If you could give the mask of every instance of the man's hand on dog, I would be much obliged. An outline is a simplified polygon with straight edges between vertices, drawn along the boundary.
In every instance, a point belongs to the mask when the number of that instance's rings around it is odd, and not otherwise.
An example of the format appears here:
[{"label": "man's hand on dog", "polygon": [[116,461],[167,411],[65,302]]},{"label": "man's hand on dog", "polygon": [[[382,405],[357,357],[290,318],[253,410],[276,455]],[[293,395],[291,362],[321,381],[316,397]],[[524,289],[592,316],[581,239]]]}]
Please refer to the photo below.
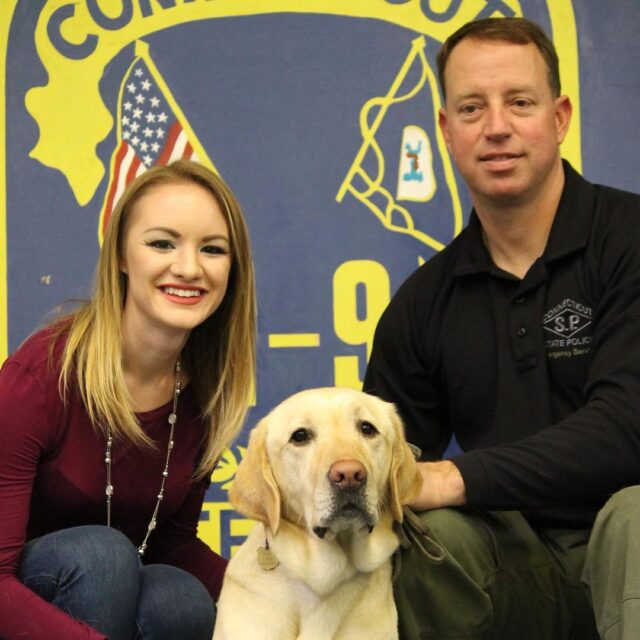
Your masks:
[{"label": "man's hand on dog", "polygon": [[420,511],[453,506],[463,506],[466,502],[466,493],[463,478],[455,464],[448,460],[433,462],[419,462],[418,466],[423,480],[421,493],[408,505],[416,511]]}]

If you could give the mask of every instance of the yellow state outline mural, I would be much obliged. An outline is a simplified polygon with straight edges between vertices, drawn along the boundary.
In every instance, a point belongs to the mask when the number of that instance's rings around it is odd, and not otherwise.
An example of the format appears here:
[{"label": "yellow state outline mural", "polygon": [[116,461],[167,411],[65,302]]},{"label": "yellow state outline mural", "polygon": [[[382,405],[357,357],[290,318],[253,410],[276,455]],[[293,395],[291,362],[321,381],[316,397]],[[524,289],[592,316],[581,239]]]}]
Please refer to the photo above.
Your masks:
[{"label": "yellow state outline mural", "polygon": [[[65,175],[76,201],[83,205],[93,197],[105,172],[105,164],[97,156],[96,147],[112,130],[115,120],[103,102],[98,89],[98,82],[110,60],[125,47],[156,31],[188,22],[220,17],[283,13],[326,14],[357,18],[382,20],[418,33],[417,41],[427,34],[441,41],[458,26],[473,17],[484,4],[482,0],[468,0],[454,18],[441,24],[430,21],[421,13],[419,0],[396,6],[381,0],[352,0],[346,8],[341,0],[248,0],[241,5],[237,0],[219,0],[211,4],[204,4],[205,0],[185,1],[169,10],[159,9],[157,3],[153,3],[155,13],[145,18],[136,13],[123,29],[101,31],[90,19],[85,5],[67,0],[49,0],[40,12],[35,34],[37,51],[50,79],[46,86],[31,88],[24,103],[39,127],[39,139],[30,156],[46,166],[59,170]],[[546,0],[553,35],[561,33],[554,41],[560,57],[561,71],[565,92],[572,96],[575,106],[574,122],[563,148],[564,154],[576,168],[581,169],[577,33],[571,0]],[[0,46],[3,72],[0,76],[1,105],[0,110],[0,159],[3,169],[0,173],[0,363],[8,355],[8,309],[6,166],[6,73],[8,38],[18,0],[4,0],[0,8]],[[73,60],[56,53],[46,36],[48,20],[60,8],[73,9],[59,27],[67,43],[79,45],[91,36],[98,39],[95,51],[87,59]],[[219,549],[221,532],[216,525],[221,511],[231,508],[226,502],[206,502],[204,508],[210,515],[210,520],[201,522],[202,533]],[[226,487],[231,480],[239,458],[229,450],[211,480]],[[92,112],[90,136],[83,131],[75,137],[65,127],[88,112]],[[245,535],[251,523],[233,521],[234,535]],[[458,203],[454,208],[457,232],[462,228],[462,216]],[[60,154],[60,140],[70,138],[74,144],[66,147],[68,153]],[[426,77],[436,96],[435,78],[429,68]],[[516,13],[521,14],[516,0],[506,0]],[[453,180],[451,163],[445,163],[447,178]],[[442,143],[436,126],[438,148]],[[111,6],[124,6],[122,2],[112,2]],[[201,157],[206,158],[205,149],[200,149]],[[424,43],[418,54],[424,56]],[[442,248],[437,240],[433,248]]]},{"label": "yellow state outline mural", "polygon": [[[104,104],[99,93],[98,82],[108,62],[127,45],[155,31],[184,23],[210,18],[282,13],[326,14],[357,18],[383,20],[419,33],[427,33],[442,41],[454,29],[475,16],[485,5],[481,0],[465,2],[451,21],[440,23],[431,22],[421,11],[418,0],[400,5],[390,4],[382,0],[352,0],[347,6],[340,0],[250,0],[241,4],[236,0],[219,0],[212,4],[197,1],[185,2],[143,18],[139,7],[125,27],[115,30],[100,29],[91,19],[85,5],[64,0],[48,0],[40,13],[35,35],[37,52],[49,76],[49,84],[29,90],[25,103],[40,129],[38,141],[30,155],[44,165],[62,171],[77,202],[84,206],[95,193],[106,169],[95,149],[113,128],[113,117]],[[580,172],[581,166],[579,71],[575,17],[571,0],[546,0],[554,43],[560,56],[560,70],[565,90],[574,101],[574,121],[563,146],[563,154]],[[9,32],[18,0],[5,0],[0,7],[0,47],[3,72],[0,76],[0,119],[0,160],[4,169],[0,172],[0,362],[8,356],[7,262],[6,229],[6,63]],[[71,8],[71,14],[60,25],[61,34],[70,45],[79,45],[92,37],[97,43],[95,49],[86,59],[71,60],[57,53],[46,36],[48,22],[54,12]],[[92,113],[92,131],[88,139],[78,140],[67,128],[85,113]],[[65,154],[58,154],[59,141],[65,138],[72,140]],[[520,16],[520,4],[510,0],[506,2]],[[77,74],[78,64],[83,65],[84,74]],[[68,98],[76,95],[73,105]],[[93,80],[89,88],[87,78]]]},{"label": "yellow state outline mural", "polygon": [[[69,153],[62,159],[47,135],[59,127],[53,112],[66,113],[68,121],[76,121],[61,105],[70,106],[61,96],[79,94],[68,86],[54,86],[59,79],[70,81],[87,75],[75,73],[78,64],[86,64],[86,60],[70,60],[60,56],[65,63],[57,67],[45,64],[51,81],[45,86],[32,88],[27,101],[29,110],[40,127],[40,138],[30,155],[46,166],[62,171],[77,201],[84,206],[94,194],[105,172],[105,166],[96,154],[96,145],[105,138],[113,127],[113,117],[103,103],[98,90],[98,81],[108,62],[128,44],[158,30],[192,21],[221,17],[282,13],[314,13],[383,20],[419,33],[428,33],[441,41],[455,28],[473,17],[482,1],[466,2],[453,19],[444,23],[433,23],[421,13],[418,0],[401,5],[393,5],[381,0],[352,0],[346,8],[341,0],[248,0],[242,4],[235,0],[219,0],[215,3],[205,5],[200,2],[183,3],[146,17],[136,14],[124,28],[114,31],[99,30],[82,5],[64,0],[49,0],[42,9],[36,29],[36,46],[41,60],[56,60],[55,52],[43,36],[52,13],[62,7],[73,7],[73,17],[64,21],[61,28],[67,41],[73,44],[83,43],[90,35],[98,38],[91,71],[95,76],[95,85],[90,92],[81,86],[80,96],[86,96],[72,108],[89,109],[93,116],[93,137],[86,145],[78,144],[70,145],[73,150],[81,149],[79,156]],[[582,171],[578,53],[578,41],[572,0],[546,0],[553,39],[560,58],[560,71],[565,91],[571,97],[575,107],[572,125],[563,146],[563,154],[578,171]],[[0,7],[0,45],[2,69],[5,73],[0,74],[0,160],[2,167],[0,174],[0,363],[8,356],[8,321],[6,221],[6,72],[8,37],[18,0],[5,0]],[[521,16],[519,4],[512,0],[508,4]],[[53,141],[69,134],[62,128]],[[562,32],[562,38],[555,38],[554,34]],[[59,109],[51,109],[51,104],[58,104]]]}]

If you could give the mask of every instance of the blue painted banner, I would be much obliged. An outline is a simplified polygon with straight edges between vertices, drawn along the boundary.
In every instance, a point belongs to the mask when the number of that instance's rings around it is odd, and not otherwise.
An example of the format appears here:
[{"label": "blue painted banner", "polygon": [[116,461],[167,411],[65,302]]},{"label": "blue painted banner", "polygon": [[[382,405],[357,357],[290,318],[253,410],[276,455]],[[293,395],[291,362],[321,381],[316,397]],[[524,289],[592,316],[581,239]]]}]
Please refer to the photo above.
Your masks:
[{"label": "blue painted banner", "polygon": [[[259,301],[259,371],[248,429],[278,401],[304,387],[332,385],[360,386],[378,317],[398,285],[422,262],[446,245],[463,227],[470,203],[435,124],[441,97],[435,79],[435,54],[445,37],[468,19],[493,15],[524,15],[541,23],[560,50],[563,91],[571,95],[576,115],[562,153],[589,178],[638,191],[639,130],[633,123],[640,90],[638,35],[640,4],[561,0],[349,0],[3,0],[0,9],[2,171],[0,175],[0,361],[17,346],[58,302],[88,296],[103,226],[125,180],[155,163],[181,156],[195,157],[220,173],[236,192],[246,212],[254,247]],[[230,510],[225,494],[242,454],[246,434],[227,453],[216,471],[202,518],[201,535],[227,557],[252,525]]]}]

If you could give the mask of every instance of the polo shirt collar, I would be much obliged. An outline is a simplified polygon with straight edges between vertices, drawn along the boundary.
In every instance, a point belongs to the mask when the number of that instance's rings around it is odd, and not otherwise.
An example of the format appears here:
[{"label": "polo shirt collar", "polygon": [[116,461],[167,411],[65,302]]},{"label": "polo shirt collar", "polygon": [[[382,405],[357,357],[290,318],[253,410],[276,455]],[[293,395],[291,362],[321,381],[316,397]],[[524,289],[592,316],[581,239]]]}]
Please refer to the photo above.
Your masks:
[{"label": "polo shirt collar", "polygon": [[543,255],[543,260],[547,263],[585,248],[587,244],[593,215],[594,203],[594,192],[593,185],[583,178],[567,161],[563,160],[565,176],[565,184],[558,208]]},{"label": "polo shirt collar", "polygon": [[[565,179],[563,191],[545,250],[542,257],[543,262],[548,263],[585,247],[588,239],[593,209],[593,186],[574,170],[568,161],[563,160]],[[471,212],[467,227],[460,240],[460,249],[453,268],[453,277],[481,273],[486,273],[496,269],[483,240],[480,222],[474,208]]]},{"label": "polo shirt collar", "polygon": [[494,266],[492,260],[483,240],[481,224],[474,208],[471,212],[467,226],[460,240],[461,246],[455,261],[453,271],[454,277],[489,272]]}]

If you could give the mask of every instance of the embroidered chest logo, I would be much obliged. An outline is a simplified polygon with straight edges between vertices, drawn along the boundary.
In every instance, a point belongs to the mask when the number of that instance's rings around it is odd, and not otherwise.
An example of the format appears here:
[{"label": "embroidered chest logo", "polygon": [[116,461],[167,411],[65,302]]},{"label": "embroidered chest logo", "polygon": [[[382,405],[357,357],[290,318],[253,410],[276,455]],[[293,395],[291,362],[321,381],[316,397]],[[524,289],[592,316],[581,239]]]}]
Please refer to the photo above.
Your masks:
[{"label": "embroidered chest logo", "polygon": [[548,357],[552,359],[586,356],[590,350],[590,344],[592,339],[590,330],[584,331],[592,322],[592,308],[567,298],[547,311],[543,317],[543,327],[547,333],[547,338],[544,342]]},{"label": "embroidered chest logo", "polygon": [[571,338],[585,329],[592,322],[592,309],[582,304],[569,299],[565,299],[559,304],[554,307],[544,314],[543,319],[543,326],[545,330],[561,338]]}]

